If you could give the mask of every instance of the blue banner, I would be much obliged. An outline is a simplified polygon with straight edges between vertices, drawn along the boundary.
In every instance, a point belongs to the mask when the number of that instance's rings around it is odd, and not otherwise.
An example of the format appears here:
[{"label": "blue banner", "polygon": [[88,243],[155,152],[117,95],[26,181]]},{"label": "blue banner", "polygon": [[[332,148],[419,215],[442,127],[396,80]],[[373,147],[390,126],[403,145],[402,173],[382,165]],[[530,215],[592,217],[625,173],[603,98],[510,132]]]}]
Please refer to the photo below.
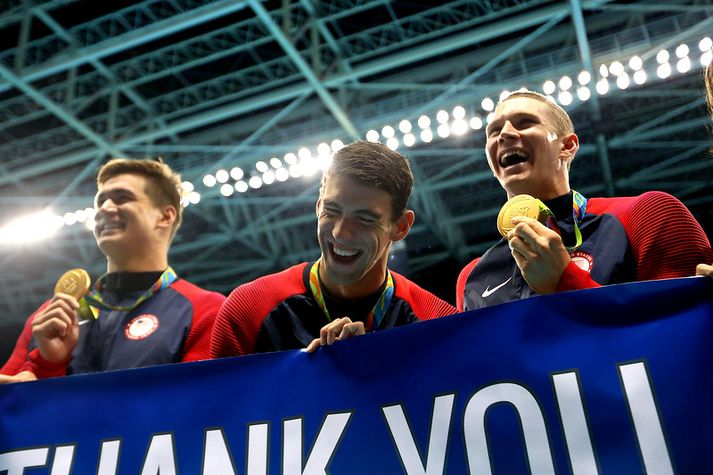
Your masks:
[{"label": "blue banner", "polygon": [[703,473],[710,470],[713,447],[713,280],[704,277],[621,285],[534,298],[347,340],[310,354],[296,351],[63,378],[0,387],[0,474],[102,475],[243,474],[490,474]]}]

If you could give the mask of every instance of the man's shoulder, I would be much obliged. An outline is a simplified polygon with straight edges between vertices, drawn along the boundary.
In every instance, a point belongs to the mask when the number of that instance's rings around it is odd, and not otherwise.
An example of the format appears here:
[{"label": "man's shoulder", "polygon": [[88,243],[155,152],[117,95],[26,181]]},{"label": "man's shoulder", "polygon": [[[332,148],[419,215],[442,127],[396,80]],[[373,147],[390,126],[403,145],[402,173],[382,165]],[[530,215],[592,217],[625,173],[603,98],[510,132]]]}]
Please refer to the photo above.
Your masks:
[{"label": "man's shoulder", "polygon": [[258,297],[262,299],[275,300],[281,300],[295,294],[300,294],[306,291],[303,279],[303,273],[306,266],[310,263],[304,262],[280,271],[260,277],[249,282],[240,285],[231,292],[230,299],[249,297]]},{"label": "man's shoulder", "polygon": [[393,271],[390,271],[393,277],[395,286],[395,297],[399,298],[409,303],[418,317],[424,319],[456,313],[455,307],[435,295],[404,276]]},{"label": "man's shoulder", "polygon": [[620,215],[628,213],[634,210],[654,206],[680,205],[680,201],[676,198],[668,193],[660,191],[649,191],[635,196],[609,197],[595,197],[588,199],[587,206],[588,212],[595,214],[603,214],[608,213],[616,215]]},{"label": "man's shoulder", "polygon": [[205,289],[184,279],[180,278],[170,284],[170,288],[185,296],[191,300],[213,301],[220,302],[224,301],[226,297],[221,293]]}]

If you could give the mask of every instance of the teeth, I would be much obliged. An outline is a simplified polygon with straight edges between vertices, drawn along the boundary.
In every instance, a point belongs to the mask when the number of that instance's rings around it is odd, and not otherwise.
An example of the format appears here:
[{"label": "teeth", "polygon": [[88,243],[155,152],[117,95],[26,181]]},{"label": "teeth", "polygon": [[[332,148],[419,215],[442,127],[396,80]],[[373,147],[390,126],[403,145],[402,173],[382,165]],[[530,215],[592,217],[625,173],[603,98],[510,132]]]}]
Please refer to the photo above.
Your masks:
[{"label": "teeth", "polygon": [[511,151],[507,151],[500,155],[499,162],[501,166],[506,167],[510,165],[527,161],[530,157],[525,152],[518,150],[513,150]]},{"label": "teeth", "polygon": [[356,250],[340,249],[335,246],[333,246],[333,250],[336,255],[343,257],[351,257],[357,254],[359,252]]},{"label": "teeth", "polygon": [[101,229],[102,232],[108,230],[116,229],[120,229],[123,227],[119,224],[117,223],[114,223],[110,224],[106,224],[102,225],[100,229]]}]

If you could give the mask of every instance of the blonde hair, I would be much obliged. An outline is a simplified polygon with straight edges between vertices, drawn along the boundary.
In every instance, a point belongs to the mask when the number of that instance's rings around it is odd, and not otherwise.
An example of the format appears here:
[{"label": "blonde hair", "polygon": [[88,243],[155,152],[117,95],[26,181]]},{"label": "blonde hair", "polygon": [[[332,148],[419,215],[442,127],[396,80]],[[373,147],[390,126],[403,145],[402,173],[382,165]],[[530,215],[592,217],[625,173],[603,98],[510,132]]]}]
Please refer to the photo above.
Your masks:
[{"label": "blonde hair", "polygon": [[534,99],[546,104],[551,113],[555,128],[555,132],[560,136],[562,136],[574,133],[574,126],[570,117],[564,109],[554,102],[543,95],[537,92],[524,89],[520,89],[509,94],[497,103],[498,105],[512,98],[523,97]]},{"label": "blonde hair", "polygon": [[708,110],[713,121],[713,62],[708,64],[705,73],[705,81],[707,96],[707,100]]}]

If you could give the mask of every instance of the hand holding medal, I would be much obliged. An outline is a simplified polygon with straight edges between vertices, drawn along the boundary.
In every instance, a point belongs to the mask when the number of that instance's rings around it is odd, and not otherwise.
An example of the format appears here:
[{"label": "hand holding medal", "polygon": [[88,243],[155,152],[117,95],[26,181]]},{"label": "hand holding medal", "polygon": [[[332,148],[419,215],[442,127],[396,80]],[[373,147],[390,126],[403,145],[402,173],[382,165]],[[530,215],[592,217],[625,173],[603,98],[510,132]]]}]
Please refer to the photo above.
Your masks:
[{"label": "hand holding medal", "polygon": [[71,269],[63,274],[58,280],[54,289],[54,296],[51,300],[40,312],[36,314],[32,322],[33,335],[36,339],[41,356],[46,360],[53,363],[65,363],[71,359],[72,352],[77,343],[79,332],[78,319],[92,318],[92,313],[85,299],[90,287],[90,276],[84,269]]},{"label": "hand holding medal", "polygon": [[507,201],[500,210],[497,220],[497,226],[498,230],[503,237],[507,237],[507,234],[516,226],[511,220],[517,216],[524,216],[539,221],[544,224],[548,215],[549,210],[540,200],[526,194],[521,194],[515,196]]},{"label": "hand holding medal", "polygon": [[[561,276],[570,259],[569,254],[563,243],[553,214],[542,201],[529,195],[521,194],[513,197],[503,206],[498,216],[497,227],[502,236],[506,238],[514,259],[524,279],[533,290],[541,295],[554,292]],[[537,222],[517,222],[523,225],[515,232],[517,224],[512,221],[520,216]]]},{"label": "hand holding medal", "polygon": [[91,280],[89,274],[83,269],[79,268],[75,268],[64,273],[58,280],[54,289],[54,294],[63,293],[72,296],[79,304],[78,314],[79,318],[85,320],[93,317],[91,310],[83,297],[88,294],[90,288]]},{"label": "hand holding medal", "polygon": [[64,273],[58,280],[54,289],[54,293],[64,293],[73,297],[78,301],[85,295],[88,293],[90,285],[90,275],[83,269],[79,268],[75,268]]}]

